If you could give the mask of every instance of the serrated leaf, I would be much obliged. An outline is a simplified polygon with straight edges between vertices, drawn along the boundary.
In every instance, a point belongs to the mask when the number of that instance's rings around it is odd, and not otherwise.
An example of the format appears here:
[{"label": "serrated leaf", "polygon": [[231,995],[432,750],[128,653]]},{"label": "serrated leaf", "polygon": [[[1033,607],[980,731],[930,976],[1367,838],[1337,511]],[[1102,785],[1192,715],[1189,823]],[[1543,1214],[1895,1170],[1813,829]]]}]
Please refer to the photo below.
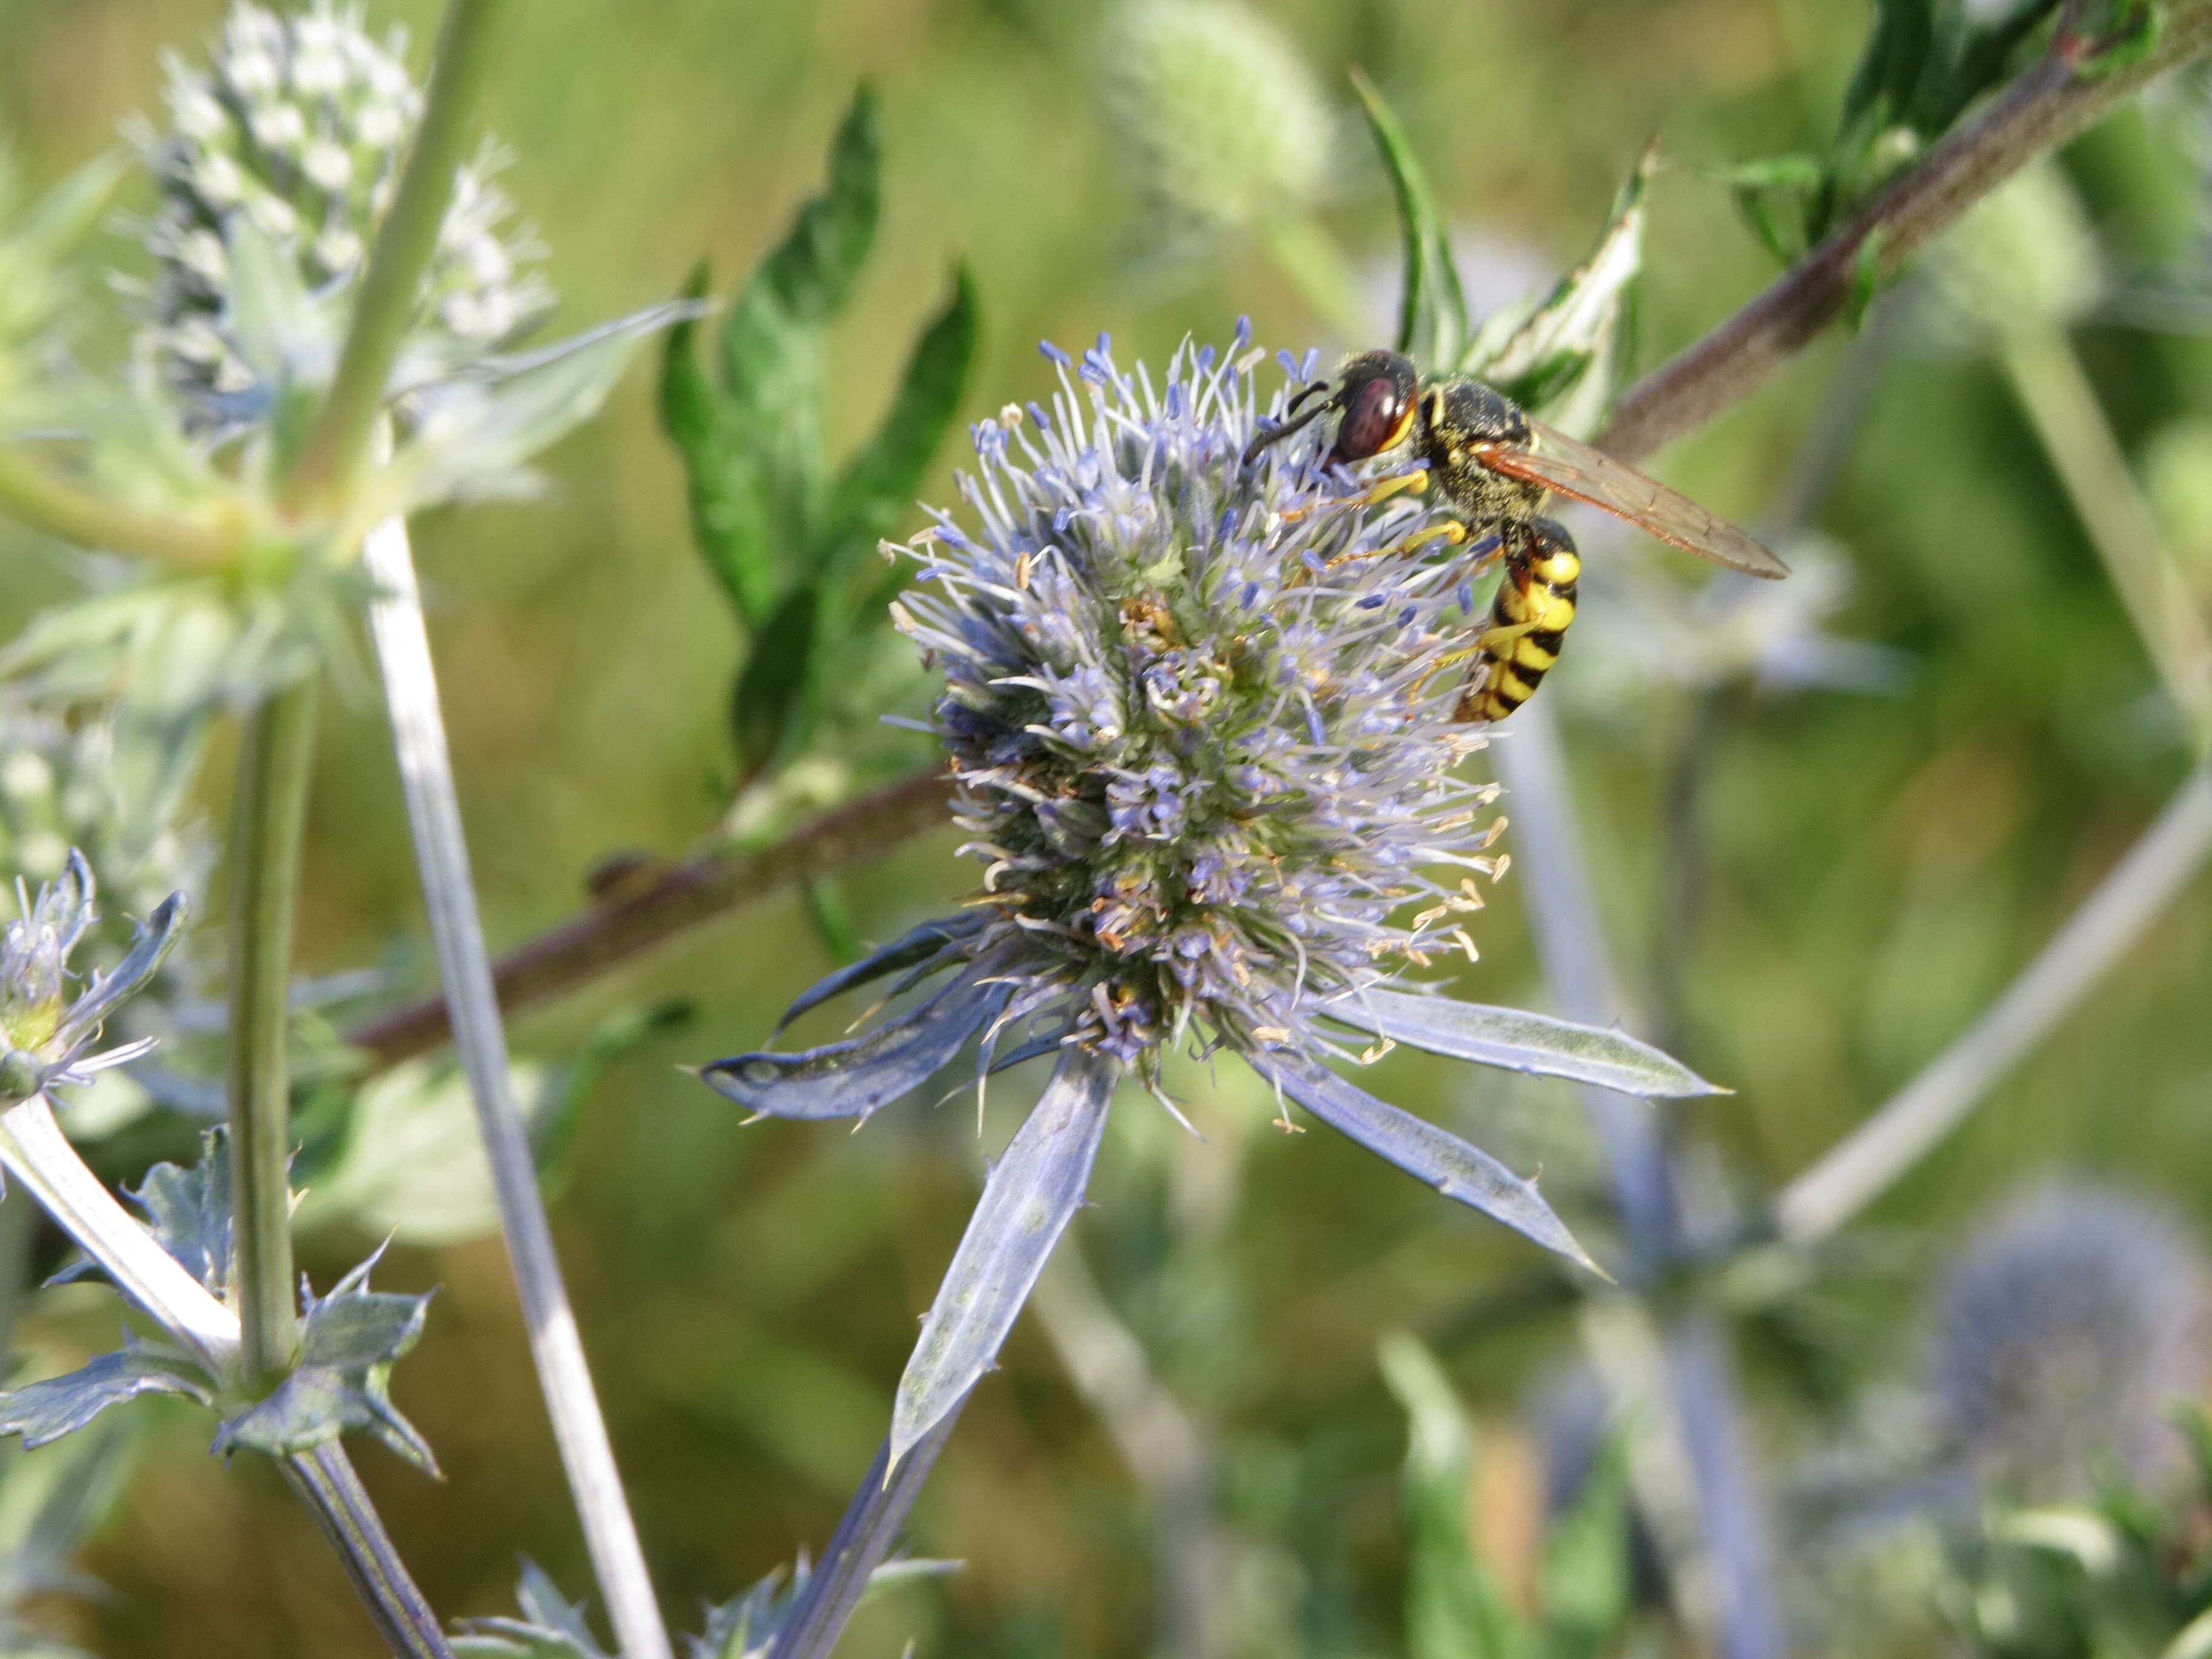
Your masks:
[{"label": "serrated leaf", "polygon": [[[780,1567],[730,1601],[708,1607],[702,1634],[684,1638],[688,1659],[760,1659],[769,1652],[810,1577],[808,1566],[803,1557],[798,1567],[788,1574]],[[958,1571],[962,1562],[908,1557],[884,1562],[872,1571],[860,1598],[861,1605],[909,1583]]]},{"label": "serrated leaf", "polygon": [[892,1467],[959,1401],[992,1364],[1053,1249],[1085,1195],[1121,1069],[1119,1062],[1085,1048],[1066,1048],[1050,1081],[990,1176],[935,1297],[897,1389],[889,1443]]},{"label": "serrated leaf", "polygon": [[463,1620],[456,1626],[462,1633],[453,1639],[453,1652],[464,1659],[611,1659],[596,1641],[583,1614],[583,1603],[568,1603],[548,1574],[526,1556],[516,1596],[522,1616],[519,1620],[498,1616]]},{"label": "serrated leaf", "polygon": [[730,491],[750,493],[749,513],[779,567],[816,538],[823,471],[822,339],[826,321],[846,303],[872,245],[879,208],[880,137],[873,93],[861,85],[833,143],[826,188],[802,207],[785,238],[753,273],[732,304],[720,341],[725,383],[723,416],[736,468]]},{"label": "serrated leaf", "polygon": [[1465,298],[1444,223],[1418,155],[1395,113],[1364,74],[1354,70],[1352,77],[1370,129],[1392,183],[1400,219],[1404,269],[1396,347],[1425,368],[1440,368],[1457,360],[1471,334]]},{"label": "serrated leaf", "polygon": [[1514,1618],[1500,1588],[1477,1556],[1468,1523],[1468,1504],[1475,1462],[1474,1431],[1467,1411],[1432,1354],[1413,1336],[1400,1332],[1384,1339],[1379,1351],[1383,1378],[1408,1418],[1408,1444],[1401,1489],[1409,1547],[1406,1607],[1406,1644],[1408,1659],[1530,1659],[1530,1633]]},{"label": "serrated leaf", "polygon": [[[353,1100],[343,1152],[302,1199],[297,1221],[307,1229],[343,1219],[372,1234],[412,1244],[446,1245],[489,1235],[498,1229],[498,1209],[467,1081],[453,1064],[416,1059],[394,1067],[365,1084]],[[521,1059],[509,1066],[514,1099],[533,1103],[546,1099],[550,1070],[541,1062]]]},{"label": "serrated leaf", "polygon": [[204,1406],[212,1403],[204,1372],[184,1353],[126,1338],[124,1347],[96,1357],[76,1371],[0,1393],[0,1435],[20,1435],[26,1449],[35,1448],[84,1427],[106,1408],[151,1392],[188,1397]]},{"label": "serrated leaf", "polygon": [[366,1431],[434,1478],[440,1474],[432,1449],[389,1400],[391,1365],[419,1341],[431,1297],[372,1292],[365,1287],[374,1256],[346,1275],[326,1297],[307,1297],[299,1362],[271,1393],[219,1425],[213,1449],[226,1454],[243,1445],[279,1456],[309,1450],[349,1431]]},{"label": "serrated leaf", "polygon": [[[769,538],[764,494],[758,472],[739,442],[698,357],[698,322],[688,317],[672,327],[665,344],[659,394],[660,422],[684,459],[693,536],[702,556],[748,629],[757,629],[773,605],[780,581],[779,562]],[[701,301],[708,290],[708,267],[702,262],[686,287],[685,300]]]},{"label": "serrated leaf", "polygon": [[156,1242],[207,1290],[220,1299],[227,1291],[233,1254],[231,1170],[223,1126],[215,1126],[200,1133],[201,1158],[188,1169],[164,1162],[149,1167],[137,1188],[125,1190],[143,1212]]},{"label": "serrated leaf", "polygon": [[[953,295],[915,342],[890,409],[878,429],[849,462],[833,495],[832,516],[816,556],[829,592],[841,595],[852,568],[869,558],[913,509],[921,477],[963,398],[979,339],[979,321],[973,279],[964,263],[955,265]],[[883,619],[881,612],[854,617],[864,627]]]},{"label": "serrated leaf", "polygon": [[190,909],[185,894],[175,891],[157,904],[150,915],[136,928],[131,947],[112,969],[95,973],[82,994],[70,1004],[55,1035],[55,1042],[65,1049],[94,1040],[108,1016],[154,978],[180,938]]},{"label": "serrated leaf", "polygon": [[1328,1018],[1426,1051],[1524,1073],[1559,1077],[1650,1099],[1726,1093],[1662,1051],[1615,1030],[1587,1026],[1522,1010],[1375,989],[1325,1005]]},{"label": "serrated leaf", "polygon": [[699,1076],[719,1093],[757,1113],[781,1117],[827,1118],[868,1115],[919,1086],[950,1060],[965,1042],[994,1018],[1012,994],[1006,986],[965,978],[953,981],[921,1006],[854,1038],[793,1054],[753,1053],[717,1060],[700,1069]]},{"label": "serrated leaf", "polygon": [[1437,1188],[1443,1194],[1484,1212],[1533,1241],[1607,1278],[1538,1193],[1534,1180],[1522,1180],[1495,1158],[1437,1126],[1371,1096],[1314,1060],[1285,1054],[1254,1058],[1255,1067],[1279,1084],[1284,1092],[1313,1115],[1393,1164]]}]

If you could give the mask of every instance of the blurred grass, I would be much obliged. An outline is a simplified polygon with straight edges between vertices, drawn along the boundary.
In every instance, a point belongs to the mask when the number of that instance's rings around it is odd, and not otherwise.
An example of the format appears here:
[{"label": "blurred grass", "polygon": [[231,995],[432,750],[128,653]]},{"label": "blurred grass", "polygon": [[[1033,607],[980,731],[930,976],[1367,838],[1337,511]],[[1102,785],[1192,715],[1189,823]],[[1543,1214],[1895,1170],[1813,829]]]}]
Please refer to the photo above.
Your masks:
[{"label": "blurred grass", "polygon": [[[1747,702],[1724,724],[1707,797],[1709,902],[1687,964],[1690,1062],[1741,1091],[1689,1115],[1747,1170],[1781,1180],[1815,1157],[1969,1020],[2117,856],[2180,775],[2181,758],[2143,714],[2154,679],[2028,431],[1985,366],[1906,352],[1893,358],[1820,526],[1854,550],[1862,581],[1844,630],[1912,653],[1906,696]],[[1170,279],[1143,264],[1140,226],[1097,108],[1094,7],[1023,0],[841,0],[817,5],[542,0],[510,18],[489,118],[516,158],[505,183],[544,231],[572,323],[665,296],[703,251],[726,288],[779,233],[857,76],[876,78],[887,120],[886,216],[877,260],[833,350],[842,442],[868,428],[956,251],[976,266],[986,323],[973,416],[1046,385],[1032,343],[1112,330],[1125,362],[1252,313],[1262,342],[1304,346],[1318,329],[1255,246]],[[828,964],[790,899],[708,929],[522,1026],[520,1047],[559,1054],[622,1001],[680,991],[702,1005],[696,1026],[617,1072],[592,1106],[556,1228],[665,1603],[681,1614],[823,1538],[879,1434],[914,1328],[971,1201],[965,1108],[901,1107],[861,1133],[771,1123],[750,1128],[668,1065],[755,1045],[782,1000]],[[1257,1644],[1267,1607],[1326,1652],[1357,1650],[1396,1622],[1398,1423],[1373,1374],[1381,1329],[1434,1328],[1534,1262],[1533,1253],[1321,1132],[1291,1139],[1225,1071],[1185,1079],[1209,1147],[1185,1144],[1140,1098],[1123,1103],[1082,1232],[1097,1272],[1179,1389],[1221,1428],[1231,1519],[1278,1545],[1237,1595]],[[417,542],[489,930],[509,942],[574,908],[584,870],[611,848],[678,851],[719,815],[734,629],[688,544],[679,477],[639,373],[600,420],[550,457],[556,500],[431,518]],[[1403,108],[1444,198],[1462,219],[1561,264],[1577,255],[1647,133],[1685,164],[1808,147],[1824,139],[1865,17],[1821,0],[1584,0],[1548,7],[1307,3],[1268,8],[1333,82],[1356,59]],[[1030,1321],[969,1413],[915,1523],[918,1547],[966,1558],[966,1572],[871,1610],[843,1651],[1074,1655],[1139,1652],[1150,1638],[1150,1547],[1129,1480]],[[2212,1065],[2212,897],[2201,882],[2073,1022],[1879,1212],[1943,1233],[1991,1193],[2057,1162],[2126,1179],[2212,1217],[2199,1165]],[[450,1473],[434,1487],[371,1449],[363,1470],[434,1603],[449,1614],[504,1610],[521,1551],[580,1593],[586,1581],[495,1243],[391,1258],[392,1284],[447,1287],[395,1390]],[[375,1651],[340,1577],[268,1469],[204,1457],[204,1423],[170,1412],[93,1565],[118,1594],[77,1616],[104,1652],[160,1656]],[[0,9],[0,106],[40,178],[110,143],[121,118],[156,106],[159,48],[195,49],[220,14],[198,0],[7,0]],[[310,969],[359,964],[421,925],[382,720],[367,700],[331,708],[315,790],[302,933]],[[1691,706],[1660,690],[1622,727],[1577,737],[1579,783],[1620,957],[1642,961],[1662,850],[1659,799]],[[1721,193],[1675,172],[1658,183],[1643,319],[1647,367],[1724,313],[1771,274]],[[1755,521],[1838,356],[1833,341],[1665,460],[1668,476],[1723,513]],[[2120,258],[2172,252],[2191,210],[2185,176],[2129,115],[2067,158]],[[2208,345],[2093,326],[2084,355],[2130,446],[2212,404]],[[1421,1109],[1575,1144],[1565,1091],[1394,1058],[1383,1089]],[[902,847],[851,884],[861,932],[883,938],[966,887],[944,835]],[[1498,1412],[1568,1334],[1540,1318],[1451,1347],[1462,1382]],[[1469,994],[1508,1002],[1538,994],[1511,880],[1483,921]],[[1348,149],[1349,194],[1331,223],[1362,254],[1392,246],[1380,179]],[[1237,1189],[1217,1247],[1178,1254],[1172,1216],[1207,1179]],[[50,1340],[105,1341],[104,1304],[47,1313]],[[0,596],[9,624],[64,585],[33,574]],[[325,1283],[362,1242],[321,1239],[307,1264]],[[0,547],[12,573],[43,561],[12,534]],[[1884,1318],[1892,1355],[1910,1352],[1911,1319]]]}]

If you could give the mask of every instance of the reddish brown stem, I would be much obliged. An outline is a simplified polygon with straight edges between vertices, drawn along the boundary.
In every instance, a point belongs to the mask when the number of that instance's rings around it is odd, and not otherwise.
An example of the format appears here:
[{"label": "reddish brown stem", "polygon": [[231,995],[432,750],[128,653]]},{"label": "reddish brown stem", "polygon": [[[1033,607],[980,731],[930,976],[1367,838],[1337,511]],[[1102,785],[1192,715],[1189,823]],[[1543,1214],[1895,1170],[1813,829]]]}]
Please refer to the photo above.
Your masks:
[{"label": "reddish brown stem", "polygon": [[[708,853],[674,866],[637,892],[592,908],[517,947],[495,963],[495,981],[502,1010],[510,1014],[556,998],[682,933],[803,879],[831,875],[882,854],[889,847],[946,818],[951,787],[942,774],[917,774],[861,798],[769,846],[750,851]],[[349,1036],[381,1068],[429,1050],[448,1039],[450,1024],[444,999],[435,994],[376,1017]]]},{"label": "reddish brown stem", "polygon": [[1625,392],[1596,442],[1599,448],[1632,462],[1698,427],[1749,395],[1771,374],[1843,312],[1865,257],[1886,279],[1978,200],[2032,161],[2079,136],[2152,77],[2212,49],[2212,0],[2179,0],[2167,9],[2164,32],[2155,48],[2137,63],[2107,75],[2082,75],[2093,45],[2068,32],[2056,37],[2051,52],[1942,140],[1856,216],[1734,315]]}]

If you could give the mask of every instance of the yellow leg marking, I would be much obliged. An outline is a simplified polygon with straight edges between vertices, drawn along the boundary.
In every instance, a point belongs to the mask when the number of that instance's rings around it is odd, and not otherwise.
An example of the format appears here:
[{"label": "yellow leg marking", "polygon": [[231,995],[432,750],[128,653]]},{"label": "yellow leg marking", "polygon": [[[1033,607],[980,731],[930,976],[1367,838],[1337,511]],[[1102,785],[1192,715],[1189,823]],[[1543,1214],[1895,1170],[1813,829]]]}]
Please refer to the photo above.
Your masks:
[{"label": "yellow leg marking", "polygon": [[1476,649],[1504,659],[1510,654],[1509,649],[1529,634],[1537,631],[1542,624],[1535,621],[1528,621],[1486,629],[1477,637]]},{"label": "yellow leg marking", "polygon": [[1356,495],[1335,498],[1285,511],[1280,516],[1288,522],[1327,508],[1354,509],[1375,504],[1402,492],[1422,493],[1428,488],[1428,470],[1424,466],[1402,474],[1387,476]]},{"label": "yellow leg marking", "polygon": [[1364,551],[1341,554],[1328,560],[1326,568],[1391,555],[1407,553],[1429,541],[1441,539],[1452,545],[1463,544],[1473,534],[1466,525],[1455,520],[1447,520],[1395,544]]}]

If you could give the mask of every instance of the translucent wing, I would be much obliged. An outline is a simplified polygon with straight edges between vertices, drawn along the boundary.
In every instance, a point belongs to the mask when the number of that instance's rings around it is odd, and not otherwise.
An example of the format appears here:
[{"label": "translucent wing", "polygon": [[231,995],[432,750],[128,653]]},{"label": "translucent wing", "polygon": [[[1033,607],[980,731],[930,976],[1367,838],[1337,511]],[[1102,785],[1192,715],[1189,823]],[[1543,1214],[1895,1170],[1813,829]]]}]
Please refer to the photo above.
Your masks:
[{"label": "translucent wing", "polygon": [[1474,446],[1476,455],[1487,468],[1599,507],[1687,551],[1756,576],[1778,580],[1790,574],[1787,566],[1748,534],[1669,488],[1597,450],[1547,426],[1530,421],[1536,448],[1486,442]]}]

